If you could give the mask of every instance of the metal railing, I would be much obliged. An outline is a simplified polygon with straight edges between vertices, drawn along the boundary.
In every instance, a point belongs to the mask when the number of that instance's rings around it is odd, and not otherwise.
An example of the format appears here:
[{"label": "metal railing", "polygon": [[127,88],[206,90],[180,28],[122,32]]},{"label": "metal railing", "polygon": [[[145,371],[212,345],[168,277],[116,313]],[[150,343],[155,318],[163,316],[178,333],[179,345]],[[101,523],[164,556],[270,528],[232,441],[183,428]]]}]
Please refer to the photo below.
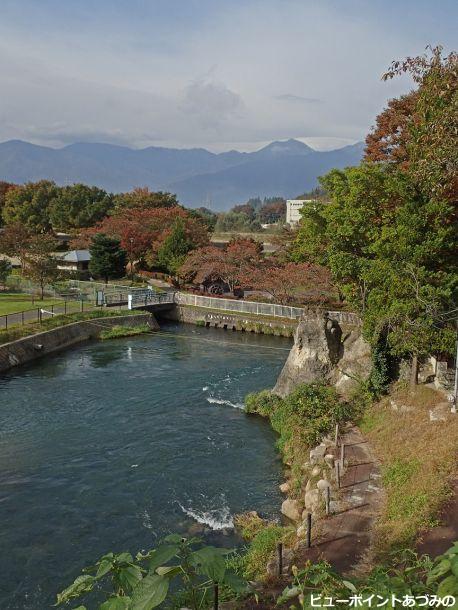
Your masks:
[{"label": "metal railing", "polygon": [[0,315],[0,331],[5,330],[17,326],[23,326],[27,324],[41,323],[45,320],[55,316],[87,311],[93,308],[82,300],[78,301],[74,300],[51,304],[44,307],[36,307],[16,312]]},{"label": "metal railing", "polygon": [[157,292],[151,289],[146,289],[144,290],[137,290],[128,294],[128,309],[134,309],[136,308],[159,304],[171,304],[175,303],[175,291],[169,291]]},{"label": "metal railing", "polygon": [[175,293],[175,303],[180,304],[213,309],[266,316],[293,319],[298,319],[305,311],[301,308],[270,303],[265,303],[201,296],[180,292]]}]

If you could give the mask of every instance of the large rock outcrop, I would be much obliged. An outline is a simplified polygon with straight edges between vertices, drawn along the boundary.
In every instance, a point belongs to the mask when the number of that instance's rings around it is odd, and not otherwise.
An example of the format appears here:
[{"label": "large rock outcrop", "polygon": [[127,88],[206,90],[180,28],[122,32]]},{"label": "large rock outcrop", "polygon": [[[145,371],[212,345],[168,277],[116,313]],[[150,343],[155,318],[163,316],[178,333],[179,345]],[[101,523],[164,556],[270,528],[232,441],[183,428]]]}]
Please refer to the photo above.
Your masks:
[{"label": "large rock outcrop", "polygon": [[370,374],[371,366],[371,353],[369,344],[362,337],[360,320],[356,315],[343,312],[325,312],[311,311],[305,313],[299,323],[294,336],[294,344],[273,391],[283,397],[295,389],[299,384],[317,381],[324,381],[335,386],[339,393],[344,396],[348,395],[357,385],[359,380],[366,380]]}]

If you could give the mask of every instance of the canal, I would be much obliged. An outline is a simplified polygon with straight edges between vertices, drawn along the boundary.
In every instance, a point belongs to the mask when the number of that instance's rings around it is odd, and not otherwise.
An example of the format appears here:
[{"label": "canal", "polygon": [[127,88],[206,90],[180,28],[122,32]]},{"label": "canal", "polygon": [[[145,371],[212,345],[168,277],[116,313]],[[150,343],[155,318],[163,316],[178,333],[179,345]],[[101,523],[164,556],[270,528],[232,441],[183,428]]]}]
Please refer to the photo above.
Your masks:
[{"label": "canal", "polygon": [[170,324],[158,333],[103,342],[89,343],[18,369],[0,378],[0,563],[0,608],[34,610],[48,608],[54,603],[56,593],[105,552],[147,549],[168,532],[200,535],[212,542],[229,546],[237,543],[232,527],[233,514],[254,509],[266,516],[276,517],[281,500],[278,489],[282,466],[274,448],[275,438],[266,420],[247,416],[242,409],[245,394],[272,386],[287,356],[291,340],[266,336]]}]

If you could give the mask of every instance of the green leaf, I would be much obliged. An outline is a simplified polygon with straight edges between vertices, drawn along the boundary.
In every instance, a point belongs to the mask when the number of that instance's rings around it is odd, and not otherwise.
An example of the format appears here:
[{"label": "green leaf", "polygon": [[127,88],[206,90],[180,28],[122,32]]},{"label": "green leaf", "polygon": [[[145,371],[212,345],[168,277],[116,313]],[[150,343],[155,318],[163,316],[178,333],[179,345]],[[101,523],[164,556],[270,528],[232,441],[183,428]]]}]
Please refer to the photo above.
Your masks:
[{"label": "green leaf", "polygon": [[173,544],[178,544],[182,542],[183,540],[183,538],[177,534],[171,534],[167,536],[164,539],[165,542]]},{"label": "green leaf", "polygon": [[357,590],[355,586],[352,582],[345,580],[343,580],[342,583],[344,586],[352,592],[356,594]]},{"label": "green leaf", "polygon": [[113,567],[113,563],[112,559],[103,559],[99,562],[97,572],[95,577],[98,579],[102,577],[108,573],[112,568]]},{"label": "green leaf", "polygon": [[453,574],[457,577],[458,577],[458,556],[455,556],[450,559],[451,563],[451,569]]},{"label": "green leaf", "polygon": [[166,563],[176,555],[180,550],[178,545],[162,545],[157,548],[151,556],[151,560],[149,564],[149,571],[153,572],[160,566]]},{"label": "green leaf", "polygon": [[447,559],[443,559],[429,572],[427,579],[427,584],[429,585],[437,580],[444,575],[450,570],[451,566],[451,562]]},{"label": "green leaf", "polygon": [[131,563],[133,562],[133,558],[131,554],[126,552],[119,554],[115,556],[115,561],[118,563]]},{"label": "green leaf", "polygon": [[224,579],[223,580],[224,584],[228,585],[235,593],[241,593],[246,592],[249,588],[248,583],[241,577],[233,571],[226,571],[224,575]]},{"label": "green leaf", "polygon": [[134,589],[139,581],[142,579],[142,572],[139,566],[131,565],[120,569],[117,578],[123,589],[125,590],[129,588]]},{"label": "green leaf", "polygon": [[130,607],[131,598],[126,596],[121,597],[118,596],[110,598],[99,606],[99,610],[126,610]]},{"label": "green leaf", "polygon": [[167,595],[169,586],[169,580],[163,576],[155,575],[148,575],[142,579],[135,589],[132,596],[132,601],[130,610],[150,610],[156,607],[163,602]]},{"label": "green leaf", "polygon": [[437,590],[437,595],[441,597],[450,595],[454,596],[458,595],[458,579],[454,575],[450,575],[441,582]]},{"label": "green leaf", "polygon": [[77,577],[73,583],[63,591],[57,595],[57,601],[56,605],[59,605],[68,601],[71,599],[78,597],[82,594],[92,590],[95,581],[95,577],[90,575],[82,575]]},{"label": "green leaf", "polygon": [[216,547],[207,546],[193,552],[190,556],[190,561],[200,573],[206,575],[215,582],[221,582],[223,581],[226,568],[226,564],[223,556]]},{"label": "green leaf", "polygon": [[166,576],[170,579],[176,576],[182,572],[182,570],[180,566],[160,566],[154,571],[158,574],[162,576]]}]

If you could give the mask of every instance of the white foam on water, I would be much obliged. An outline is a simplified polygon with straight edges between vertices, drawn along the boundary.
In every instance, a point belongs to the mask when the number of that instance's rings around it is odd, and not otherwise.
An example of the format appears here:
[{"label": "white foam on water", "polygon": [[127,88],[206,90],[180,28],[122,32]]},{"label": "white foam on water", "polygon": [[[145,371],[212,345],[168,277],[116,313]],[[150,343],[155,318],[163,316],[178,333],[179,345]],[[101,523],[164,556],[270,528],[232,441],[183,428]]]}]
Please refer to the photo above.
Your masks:
[{"label": "white foam on water", "polygon": [[206,398],[209,403],[216,404],[230,406],[233,408],[244,410],[245,407],[243,403],[234,403],[228,400],[216,398],[211,396]]},{"label": "white foam on water", "polygon": [[202,391],[206,392],[206,390],[207,392],[209,388],[208,386],[204,386],[202,389]]},{"label": "white foam on water", "polygon": [[142,512],[141,517],[142,515],[142,525],[147,529],[152,529],[152,525],[151,518],[147,510],[146,509]]},{"label": "white foam on water", "polygon": [[234,527],[233,519],[228,507],[224,506],[221,508],[205,510],[199,510],[191,508],[186,508],[179,502],[177,502],[180,507],[185,514],[201,524],[209,527],[213,530],[220,530]]}]

